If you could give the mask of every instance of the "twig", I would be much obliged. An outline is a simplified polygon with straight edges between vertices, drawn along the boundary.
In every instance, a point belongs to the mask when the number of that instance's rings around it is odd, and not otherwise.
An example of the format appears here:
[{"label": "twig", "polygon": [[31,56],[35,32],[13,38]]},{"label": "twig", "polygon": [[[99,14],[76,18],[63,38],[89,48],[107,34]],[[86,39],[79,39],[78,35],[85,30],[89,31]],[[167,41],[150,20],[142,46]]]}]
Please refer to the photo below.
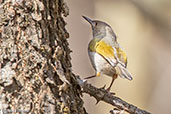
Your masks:
[{"label": "twig", "polygon": [[97,100],[97,104],[99,101],[103,101],[112,105],[118,108],[119,109],[124,110],[130,113],[131,114],[152,114],[135,106],[126,102],[127,101],[124,101],[118,97],[117,97],[110,93],[106,90],[103,88],[101,88],[99,89],[95,87],[90,84],[86,83],[88,82],[86,81],[81,80],[78,76],[77,80],[78,84],[83,88],[83,92],[84,92],[90,95],[91,96],[92,96]]}]

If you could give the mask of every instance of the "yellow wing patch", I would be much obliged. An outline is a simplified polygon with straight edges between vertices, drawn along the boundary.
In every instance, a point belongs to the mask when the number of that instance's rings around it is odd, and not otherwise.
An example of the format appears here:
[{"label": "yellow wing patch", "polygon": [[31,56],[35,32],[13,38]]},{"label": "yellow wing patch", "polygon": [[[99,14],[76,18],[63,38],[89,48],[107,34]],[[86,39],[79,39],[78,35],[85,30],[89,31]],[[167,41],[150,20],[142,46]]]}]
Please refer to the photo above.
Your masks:
[{"label": "yellow wing patch", "polygon": [[120,61],[123,62],[127,67],[127,58],[126,54],[121,48],[117,48],[116,51],[117,51],[117,55]]},{"label": "yellow wing patch", "polygon": [[95,52],[99,54],[105,59],[113,66],[117,65],[116,64],[116,60],[113,47],[109,45],[102,40],[97,39],[93,39],[90,43],[89,46],[89,50],[93,52]]},{"label": "yellow wing patch", "polygon": [[96,46],[96,52],[100,54],[106,58],[114,58],[114,49],[112,48],[113,47],[107,44],[103,41],[101,41],[97,43]]},{"label": "yellow wing patch", "polygon": [[95,52],[96,52],[105,57],[106,58],[107,57],[111,58],[112,56],[114,59],[114,51],[112,47],[113,46],[111,46],[107,44],[103,41],[98,41],[97,39],[93,39],[90,43],[89,46],[89,50]]}]

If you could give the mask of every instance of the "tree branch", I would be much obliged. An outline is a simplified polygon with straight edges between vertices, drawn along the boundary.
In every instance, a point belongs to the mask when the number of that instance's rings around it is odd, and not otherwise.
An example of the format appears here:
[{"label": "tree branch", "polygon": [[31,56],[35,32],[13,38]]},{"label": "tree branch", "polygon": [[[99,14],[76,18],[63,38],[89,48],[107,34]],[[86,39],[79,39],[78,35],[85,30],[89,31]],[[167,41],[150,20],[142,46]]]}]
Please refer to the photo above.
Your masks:
[{"label": "tree branch", "polygon": [[87,83],[87,81],[81,80],[78,76],[77,80],[78,84],[82,87],[83,91],[84,92],[90,95],[91,96],[92,96],[97,100],[97,104],[99,101],[103,101],[112,105],[122,110],[124,110],[130,113],[131,114],[152,114],[135,106],[131,104],[130,104],[116,96],[113,95],[103,88],[99,88],[99,89],[95,87],[90,84]]}]

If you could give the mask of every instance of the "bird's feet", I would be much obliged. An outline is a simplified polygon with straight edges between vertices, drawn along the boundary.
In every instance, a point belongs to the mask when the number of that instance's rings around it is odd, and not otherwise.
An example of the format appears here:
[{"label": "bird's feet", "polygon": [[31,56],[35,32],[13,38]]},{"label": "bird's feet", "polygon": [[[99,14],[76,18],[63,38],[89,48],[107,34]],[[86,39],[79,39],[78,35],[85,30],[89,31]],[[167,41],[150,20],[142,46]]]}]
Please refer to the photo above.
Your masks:
[{"label": "bird's feet", "polygon": [[114,92],[110,92],[111,88],[112,87],[107,87],[109,88],[105,89],[106,85],[106,83],[104,86],[99,89],[104,89],[105,90],[109,93],[113,95],[115,95],[115,93]]},{"label": "bird's feet", "polygon": [[96,77],[96,75],[94,75],[84,78],[85,80]]},{"label": "bird's feet", "polygon": [[116,94],[114,92],[110,92],[110,88],[105,89],[111,94],[114,95]]},{"label": "bird's feet", "polygon": [[[106,85],[102,86],[104,87],[99,88],[100,90],[104,92],[104,96],[106,92],[107,93],[112,95],[116,95],[115,94],[114,92],[110,92],[110,88],[105,89]],[[97,104],[104,98],[102,97],[100,98],[96,98],[97,102],[95,103]]]}]

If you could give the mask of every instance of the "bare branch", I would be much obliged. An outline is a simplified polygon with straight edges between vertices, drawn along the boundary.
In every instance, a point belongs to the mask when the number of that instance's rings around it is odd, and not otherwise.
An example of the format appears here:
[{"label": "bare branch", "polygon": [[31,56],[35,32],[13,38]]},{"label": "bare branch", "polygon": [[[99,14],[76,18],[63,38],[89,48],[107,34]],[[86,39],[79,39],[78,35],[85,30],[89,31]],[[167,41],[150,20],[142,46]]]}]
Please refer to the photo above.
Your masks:
[{"label": "bare branch", "polygon": [[95,87],[90,84],[87,83],[87,81],[84,81],[82,80],[78,77],[77,81],[79,85],[83,88],[83,92],[84,92],[90,95],[91,96],[92,96],[97,100],[97,104],[99,101],[103,101],[112,105],[122,110],[124,110],[130,113],[131,114],[152,114],[135,106],[131,104],[130,104],[116,96],[115,96],[111,93],[110,93],[106,90],[103,88],[99,88],[99,89]]}]

